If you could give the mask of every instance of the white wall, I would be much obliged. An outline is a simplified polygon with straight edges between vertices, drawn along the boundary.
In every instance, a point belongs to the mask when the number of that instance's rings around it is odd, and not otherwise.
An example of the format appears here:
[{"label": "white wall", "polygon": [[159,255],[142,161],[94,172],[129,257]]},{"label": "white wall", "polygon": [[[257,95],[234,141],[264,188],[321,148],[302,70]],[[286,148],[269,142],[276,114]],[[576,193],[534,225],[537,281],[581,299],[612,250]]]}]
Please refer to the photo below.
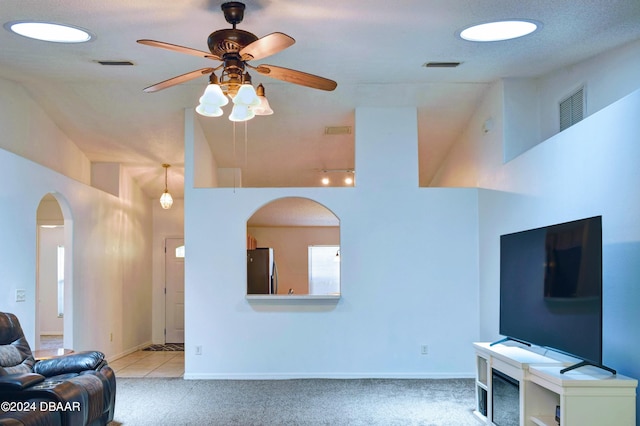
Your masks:
[{"label": "white wall", "polygon": [[565,98],[582,85],[586,85],[586,115],[590,115],[609,105],[640,87],[640,41],[636,41],[617,49],[614,49],[578,64],[560,69],[540,78],[538,84],[541,110],[540,114],[541,124],[541,141],[549,138],[559,132],[559,115],[558,108],[559,102]]},{"label": "white wall", "polygon": [[[605,364],[630,377],[640,378],[640,367],[636,355],[640,349],[640,339],[635,329],[640,319],[637,303],[640,298],[638,260],[640,256],[640,198],[638,190],[640,183],[639,157],[640,111],[640,43],[633,43],[622,48],[550,75],[538,81],[542,108],[550,114],[541,113],[542,132],[553,136],[504,165],[499,164],[502,154],[502,132],[483,134],[479,132],[480,124],[488,117],[500,117],[506,121],[502,99],[510,99],[509,84],[496,84],[488,92],[463,135],[440,172],[439,184],[445,186],[467,185],[474,180],[487,189],[479,191],[480,338],[489,342],[498,338],[499,308],[499,236],[505,233],[597,215],[603,215],[604,342],[603,359]],[[588,118],[557,135],[551,128],[551,115],[557,112],[555,100],[560,95],[562,87],[571,87],[581,82],[588,82]],[[459,168],[458,160],[476,157],[471,173]],[[524,145],[518,140],[504,140],[505,144]],[[517,137],[518,132],[511,129],[506,135]]]},{"label": "white wall", "polygon": [[640,41],[636,41],[581,62],[535,78],[523,79],[504,79],[504,133],[505,137],[504,152],[505,162],[511,160],[525,151],[559,132],[559,103],[584,85],[586,101],[585,118],[632,92],[640,86]]},{"label": "white wall", "polygon": [[[640,270],[626,263],[634,259],[616,257],[613,253],[631,255],[638,247],[640,228],[637,218],[640,211],[640,199],[637,188],[640,181],[640,170],[637,166],[640,150],[638,143],[640,124],[634,117],[640,116],[640,90],[630,95],[548,140],[506,165],[503,170],[511,182],[508,191],[517,195],[486,191],[480,193],[482,226],[488,239],[500,234],[570,220],[599,215],[603,216],[605,315],[605,359],[615,353],[607,344],[618,335],[632,332],[630,320],[638,316],[637,309],[624,298],[636,292],[629,284],[640,278]],[[494,289],[495,274],[492,280],[483,280],[482,284]],[[613,330],[609,314],[613,314],[618,328]],[[621,317],[621,310],[627,310],[627,318]],[[495,255],[489,264],[496,265]],[[640,366],[637,366],[637,375],[640,376]],[[497,325],[493,323],[494,337]],[[628,343],[633,345],[633,338]],[[640,338],[635,344],[640,345]]]},{"label": "white wall", "polygon": [[[28,339],[33,346],[35,327],[36,211],[41,198],[48,193],[55,193],[67,206],[71,214],[73,246],[72,276],[73,350],[98,349],[111,356],[119,354],[150,341],[151,271],[150,253],[151,247],[150,209],[149,202],[130,179],[124,183],[127,188],[124,198],[117,198],[0,149],[0,167],[13,185],[4,185],[0,190],[0,200],[5,206],[0,214],[0,225],[4,239],[11,242],[0,247],[0,275],[4,277],[0,287],[0,310],[15,313],[21,322]],[[26,289],[27,302],[15,302],[15,289]],[[65,321],[65,346],[68,331]],[[65,219],[65,233],[69,225]]]},{"label": "white wall", "polygon": [[0,119],[2,134],[0,141],[0,148],[4,149],[29,159],[58,172],[89,185],[91,177],[91,165],[88,159],[76,145],[64,134],[60,131],[56,125],[32,99],[22,85],[0,78],[0,92],[3,96],[0,100]]},{"label": "white wall", "polygon": [[[69,161],[81,161],[73,155],[72,143],[39,108],[18,85],[0,79],[3,92],[0,102],[0,126],[3,130],[3,143],[12,147],[21,146],[24,155],[38,151],[70,152],[69,158],[61,159],[60,164],[68,176],[0,148],[0,169],[7,184],[0,187],[0,234],[5,242],[0,248],[0,277],[0,310],[15,313],[20,320],[28,340],[32,346],[35,338],[36,222],[38,205],[45,194],[53,193],[60,204],[65,217],[65,238],[72,239],[73,259],[69,264],[72,304],[71,315],[65,315],[65,346],[69,343],[74,350],[95,349],[102,350],[109,356],[116,356],[151,341],[151,209],[150,202],[130,176],[121,171],[120,198],[78,182],[81,178],[88,183],[90,177],[89,165],[67,165]],[[15,289],[26,289],[26,302],[15,302]],[[66,321],[71,321],[74,325],[68,329]],[[68,335],[73,336],[73,342],[67,342]]]},{"label": "white wall", "polygon": [[[535,78],[508,78],[492,84],[460,138],[451,149],[446,159],[432,180],[430,186],[452,187],[457,186],[473,186],[488,188],[502,188],[505,183],[500,164],[509,161],[559,132],[559,102],[582,85],[586,87],[586,116],[592,115],[640,87],[640,40],[581,62]],[[485,133],[482,128],[487,119],[492,119],[493,129]]]},{"label": "white wall", "polygon": [[[491,171],[499,169],[502,164],[502,146],[504,138],[503,89],[503,81],[498,81],[488,87],[475,113],[471,118],[466,128],[461,132],[461,136],[451,148],[446,159],[434,176],[431,183],[431,187],[483,187],[487,185],[492,186],[489,182],[482,182],[481,178],[487,180],[500,179],[499,175],[484,173],[481,169]],[[486,121],[490,121],[492,125],[489,131],[484,130]]]},{"label": "white wall", "polygon": [[[495,166],[501,155],[499,133],[490,144],[476,129],[485,117],[501,115],[502,106],[499,100],[510,85],[495,85],[481,104],[459,144],[452,152],[449,163],[443,167],[441,185],[467,184],[464,171],[458,173],[456,161],[472,151],[476,157],[475,178],[481,186],[492,189],[479,192],[480,236],[480,333],[482,340],[491,341],[498,338],[499,277],[499,236],[505,233],[597,215],[603,215],[604,337],[603,362],[623,374],[640,378],[640,367],[633,356],[640,348],[640,342],[633,328],[640,318],[636,302],[640,295],[635,284],[640,278],[640,270],[635,266],[640,255],[640,226],[637,220],[640,204],[637,188],[640,182],[637,160],[640,156],[639,140],[640,92],[635,92],[607,107],[603,96],[596,97],[603,108],[579,123],[530,149],[505,165]],[[635,78],[628,80],[609,81],[607,85],[613,93],[624,93],[635,83],[637,88],[640,84]],[[572,74],[592,82],[589,86],[593,91],[599,78],[590,76],[585,70],[574,67]],[[553,87],[562,79],[568,84],[567,73],[563,70],[556,76],[546,77]],[[630,45],[616,53],[626,58]],[[586,69],[596,68],[593,59],[585,64]],[[617,56],[611,53],[605,56],[608,61]]]},{"label": "white wall", "polygon": [[640,259],[640,197],[637,192],[640,181],[640,169],[637,164],[640,153],[638,138],[640,134],[640,90],[628,96],[530,150],[505,166],[503,172],[511,183],[507,192],[481,191],[479,197],[481,229],[480,245],[481,265],[480,291],[482,295],[481,336],[483,340],[493,340],[498,337],[499,277],[499,235],[510,232],[602,214],[603,224],[603,363],[623,374],[636,378],[640,378],[640,366],[635,355],[640,349],[640,338],[636,330],[640,315],[637,303],[640,299],[638,259]]},{"label": "white wall", "polygon": [[[358,182],[355,188],[193,188],[193,121],[186,121],[185,235],[187,248],[185,263],[186,296],[186,378],[381,377],[459,377],[473,375],[474,361],[470,342],[478,339],[478,252],[477,189],[418,188],[417,169],[417,126],[415,108],[358,109],[356,115],[356,155]],[[246,300],[246,221],[255,210],[270,201],[284,196],[300,196],[318,201],[337,215],[341,222],[342,296],[338,302],[278,301],[250,301]],[[420,355],[420,347],[429,344],[429,355]],[[202,346],[202,355],[195,355],[196,346]],[[379,165],[396,164],[393,169]]]},{"label": "white wall", "polygon": [[194,125],[191,130],[193,135],[194,157],[194,166],[199,172],[193,177],[194,187],[215,187],[219,186],[218,178],[219,170],[203,131],[197,120],[193,115],[193,110],[185,110],[185,119],[195,121]]}]

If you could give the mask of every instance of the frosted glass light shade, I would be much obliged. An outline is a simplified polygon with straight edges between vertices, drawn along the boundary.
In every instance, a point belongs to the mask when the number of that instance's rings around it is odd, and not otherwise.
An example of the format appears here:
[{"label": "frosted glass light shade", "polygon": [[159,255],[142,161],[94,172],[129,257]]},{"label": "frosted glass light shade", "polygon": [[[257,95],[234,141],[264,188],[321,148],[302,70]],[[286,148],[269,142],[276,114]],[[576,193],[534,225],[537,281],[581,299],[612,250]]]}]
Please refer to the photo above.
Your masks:
[{"label": "frosted glass light shade", "polygon": [[223,111],[219,106],[208,104],[201,103],[195,108],[196,112],[203,116],[210,117],[218,117],[223,115]]},{"label": "frosted glass light shade", "polygon": [[231,113],[229,116],[229,120],[237,122],[247,121],[255,116],[255,114],[248,106],[235,104],[233,108]]},{"label": "frosted glass light shade", "polygon": [[173,199],[168,190],[165,190],[165,191],[160,198],[160,203],[163,209],[170,209],[173,203]]},{"label": "frosted glass light shade", "polygon": [[208,84],[201,98],[199,99],[201,104],[210,104],[215,106],[220,107],[227,105],[229,101],[222,91],[221,87],[217,84]]},{"label": "frosted glass light shade", "polygon": [[237,105],[250,106],[256,106],[260,104],[260,100],[257,95],[255,90],[251,84],[242,84],[239,89],[236,95],[233,99],[233,103]]},{"label": "frosted glass light shade", "polygon": [[255,115],[272,115],[274,112],[271,108],[267,99],[265,96],[258,96],[260,103],[259,105],[252,108],[253,112],[254,110]]}]

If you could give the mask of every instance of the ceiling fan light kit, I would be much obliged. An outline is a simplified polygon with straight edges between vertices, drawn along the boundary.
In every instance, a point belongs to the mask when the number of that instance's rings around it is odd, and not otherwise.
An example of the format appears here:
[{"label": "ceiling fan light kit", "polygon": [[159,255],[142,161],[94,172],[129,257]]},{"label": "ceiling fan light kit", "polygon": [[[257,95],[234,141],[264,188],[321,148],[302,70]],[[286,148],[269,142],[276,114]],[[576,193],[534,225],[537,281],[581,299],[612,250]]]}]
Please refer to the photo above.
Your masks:
[{"label": "ceiling fan light kit", "polygon": [[[261,83],[256,91],[251,82],[251,76],[244,70],[249,67],[260,74],[283,81],[317,89],[331,91],[338,87],[335,81],[303,72],[276,66],[263,64],[256,66],[250,65],[249,61],[262,59],[284,50],[296,42],[293,38],[278,31],[260,38],[247,31],[237,29],[236,25],[243,21],[245,6],[242,2],[226,2],[221,5],[226,21],[232,25],[232,29],[222,29],[212,32],[208,38],[207,43],[210,53],[169,43],[146,39],[138,40],[138,43],[223,62],[219,67],[196,70],[155,84],[144,89],[145,93],[156,92],[210,73],[210,82],[200,99],[196,112],[206,117],[218,117],[224,114],[221,107],[228,103],[228,98],[232,99],[234,106],[229,117],[230,121],[246,121],[257,115],[272,115],[273,111],[265,95],[264,88]],[[219,79],[214,71],[222,70]]]}]

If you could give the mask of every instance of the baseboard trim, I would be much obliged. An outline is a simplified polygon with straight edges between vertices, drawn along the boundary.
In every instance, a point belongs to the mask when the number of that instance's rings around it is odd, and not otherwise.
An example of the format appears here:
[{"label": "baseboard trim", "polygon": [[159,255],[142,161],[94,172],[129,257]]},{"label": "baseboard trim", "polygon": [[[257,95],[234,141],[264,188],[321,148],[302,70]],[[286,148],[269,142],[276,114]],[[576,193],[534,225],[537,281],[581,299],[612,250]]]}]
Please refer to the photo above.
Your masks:
[{"label": "baseboard trim", "polygon": [[183,377],[186,380],[283,380],[306,379],[412,379],[471,379],[475,378],[475,373],[427,373],[423,374],[407,373],[282,373],[278,374],[272,373],[248,373],[234,374],[212,373],[185,373]]}]

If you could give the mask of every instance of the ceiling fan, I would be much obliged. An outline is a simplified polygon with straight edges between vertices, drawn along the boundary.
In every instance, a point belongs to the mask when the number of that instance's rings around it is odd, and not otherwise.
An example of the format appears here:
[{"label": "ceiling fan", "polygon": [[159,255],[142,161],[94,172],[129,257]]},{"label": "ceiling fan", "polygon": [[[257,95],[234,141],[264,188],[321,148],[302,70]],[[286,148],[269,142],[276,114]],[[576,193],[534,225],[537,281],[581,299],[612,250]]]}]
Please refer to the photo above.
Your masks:
[{"label": "ceiling fan", "polygon": [[[335,81],[304,72],[276,66],[263,64],[252,66],[248,61],[259,60],[279,52],[293,45],[296,41],[291,37],[278,31],[260,38],[247,31],[237,29],[236,25],[243,20],[245,5],[241,2],[226,2],[221,5],[226,21],[232,25],[232,29],[221,29],[209,34],[208,41],[209,52],[199,50],[164,42],[146,39],[138,40],[140,44],[161,48],[181,53],[193,55],[223,62],[219,66],[199,69],[155,84],[144,89],[144,92],[156,92],[191,80],[210,73],[210,82],[224,87],[224,91],[232,96],[236,94],[240,86],[244,83],[250,82],[250,76],[244,69],[249,68],[260,74],[287,82],[321,90],[332,91],[338,86]],[[214,73],[221,68],[222,72],[220,79]]]}]

